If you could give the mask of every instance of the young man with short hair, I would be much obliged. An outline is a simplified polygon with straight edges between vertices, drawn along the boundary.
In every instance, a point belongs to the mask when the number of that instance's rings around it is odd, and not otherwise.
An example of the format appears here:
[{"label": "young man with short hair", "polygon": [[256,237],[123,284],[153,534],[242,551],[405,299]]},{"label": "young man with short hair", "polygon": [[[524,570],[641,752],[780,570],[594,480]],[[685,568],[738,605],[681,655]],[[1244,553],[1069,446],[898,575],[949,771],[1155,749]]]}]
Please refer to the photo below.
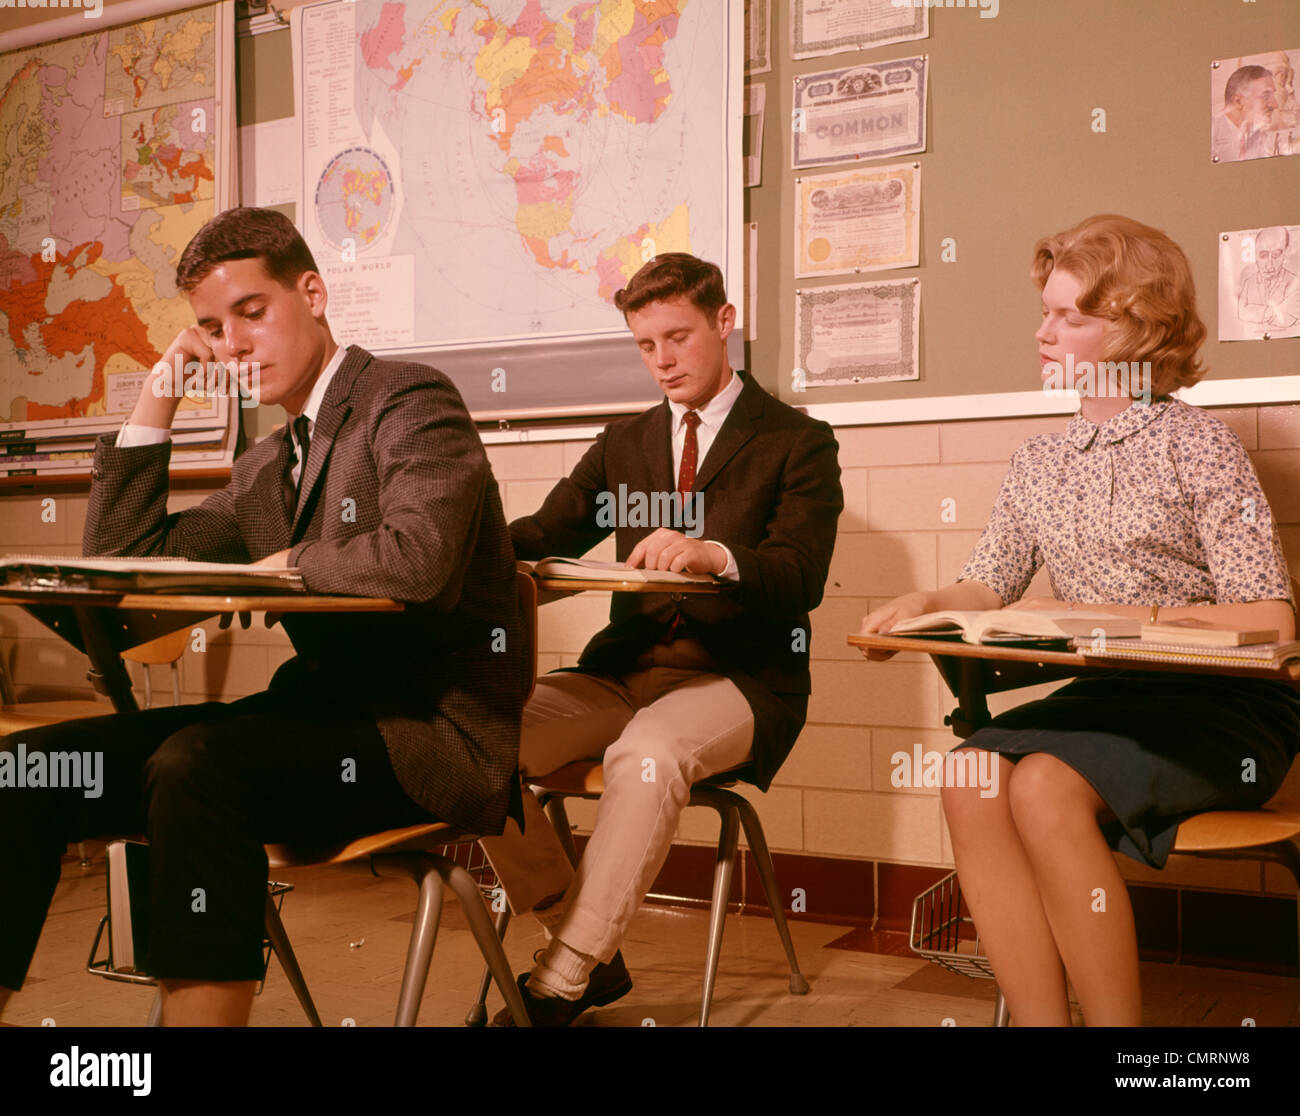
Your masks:
[{"label": "young man with short hair", "polygon": [[[184,250],[177,273],[199,323],[182,331],[145,383],[129,423],[96,447],[84,540],[86,554],[149,555],[298,567],[309,591],[394,598],[407,605],[400,614],[288,614],[282,620],[298,655],[279,668],[266,691],[228,704],[210,702],[66,723],[1,739],[8,749],[103,751],[103,794],[93,800],[74,790],[0,789],[0,841],[24,854],[0,859],[0,888],[8,913],[0,951],[0,1004],[23,983],[59,873],[65,843],[104,834],[146,831],[151,843],[151,930],[147,969],[163,981],[163,1023],[244,1024],[261,967],[267,865],[263,842],[326,842],[437,818],[479,832],[498,832],[519,801],[516,768],[519,718],[527,678],[513,558],[495,479],[460,395],[445,375],[420,365],[381,361],[355,346],[340,350],[326,320],[327,291],[311,253],[289,220],[272,210],[230,209],[206,224]],[[251,364],[262,402],[282,405],[289,422],[235,460],[230,483],[193,508],[167,514],[169,429],[179,401],[167,386],[177,356],[183,361],[237,361]]]},{"label": "young man with short hair", "polygon": [[534,799],[526,794],[527,837],[510,824],[502,837],[483,841],[515,910],[533,909],[548,931],[549,945],[530,973],[519,978],[533,1023],[564,1026],[589,1006],[610,1003],[632,987],[617,950],[626,928],[664,861],[692,784],[712,774],[739,768],[738,776],[766,789],[804,724],[809,689],[809,613],[822,598],[843,501],[832,429],[775,400],[750,378],[730,369],[725,345],[736,321],[716,265],[674,252],[646,264],[614,298],[665,401],[641,415],[611,423],[536,513],[510,524],[518,557],[581,556],[609,534],[609,510],[622,486],[652,507],[667,505],[669,493],[703,513],[690,535],[671,526],[615,524],[617,556],[631,567],[716,574],[734,585],[717,595],[613,594],[609,625],[590,641],[576,670],[544,675],[524,712],[520,762],[523,773],[541,776],[577,759],[603,759],[605,787],[592,836],[575,875]]}]

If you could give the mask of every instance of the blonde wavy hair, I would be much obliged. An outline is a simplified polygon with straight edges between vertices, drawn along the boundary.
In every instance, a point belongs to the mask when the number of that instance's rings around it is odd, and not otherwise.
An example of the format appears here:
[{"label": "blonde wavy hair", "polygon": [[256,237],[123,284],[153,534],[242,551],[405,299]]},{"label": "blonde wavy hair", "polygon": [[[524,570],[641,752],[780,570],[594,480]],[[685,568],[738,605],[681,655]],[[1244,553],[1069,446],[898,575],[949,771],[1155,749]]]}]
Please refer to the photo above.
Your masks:
[{"label": "blonde wavy hair", "polygon": [[1057,266],[1079,279],[1083,289],[1075,304],[1081,313],[1107,320],[1103,360],[1152,363],[1152,395],[1164,395],[1198,382],[1208,371],[1196,357],[1208,333],[1197,313],[1194,281],[1188,260],[1180,247],[1162,231],[1122,216],[1107,214],[1092,216],[1063,232],[1039,240],[1030,272],[1040,291]]}]

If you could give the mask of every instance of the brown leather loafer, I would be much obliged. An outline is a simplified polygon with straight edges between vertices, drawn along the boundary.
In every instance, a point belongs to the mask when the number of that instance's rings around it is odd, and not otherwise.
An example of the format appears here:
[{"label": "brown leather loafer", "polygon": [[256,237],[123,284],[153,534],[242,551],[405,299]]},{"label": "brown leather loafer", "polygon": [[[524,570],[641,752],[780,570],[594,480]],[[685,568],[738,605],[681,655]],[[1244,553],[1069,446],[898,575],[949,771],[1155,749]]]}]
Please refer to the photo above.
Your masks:
[{"label": "brown leather loafer", "polygon": [[[588,983],[581,997],[575,1002],[556,997],[538,997],[525,987],[530,973],[519,974],[518,983],[531,1024],[536,1027],[566,1027],[587,1008],[606,1005],[624,996],[632,987],[632,982],[619,951],[609,962],[596,965],[590,974]],[[491,1026],[507,1027],[516,1025],[508,1007],[503,1007],[492,1019]]]}]

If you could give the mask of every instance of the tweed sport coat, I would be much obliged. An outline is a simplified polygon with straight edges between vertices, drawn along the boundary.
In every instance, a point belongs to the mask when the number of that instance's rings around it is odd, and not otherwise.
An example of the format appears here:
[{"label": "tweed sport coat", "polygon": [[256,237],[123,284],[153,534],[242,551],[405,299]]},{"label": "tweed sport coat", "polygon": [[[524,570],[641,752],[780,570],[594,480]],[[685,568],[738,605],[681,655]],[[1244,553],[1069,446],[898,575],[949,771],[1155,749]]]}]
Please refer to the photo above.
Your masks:
[{"label": "tweed sport coat", "polygon": [[408,796],[443,820],[481,834],[498,834],[518,807],[517,765],[521,711],[529,667],[519,615],[514,559],[496,483],[479,438],[456,388],[442,373],[421,365],[383,361],[352,345],[327,389],[316,420],[292,523],[280,491],[290,452],[287,427],[261,440],[235,461],[230,484],[193,508],[167,514],[169,444],[116,449],[110,434],[96,448],[83,546],[87,555],[168,556],[223,562],[251,562],[291,546],[289,559],[312,592],[392,597],[408,604],[401,614],[297,614],[282,619],[298,655],[277,670],[271,689],[299,689],[312,706],[359,708],[375,718],[398,779]]},{"label": "tweed sport coat", "polygon": [[[809,666],[810,612],[821,602],[843,504],[836,444],[831,428],[779,402],[745,375],[743,388],[697,472],[695,489],[703,501],[703,539],[724,543],[734,554],[740,585],[721,595],[613,594],[609,624],[590,641],[579,660],[579,669],[612,675],[630,669],[639,655],[667,631],[677,611],[684,616],[684,634],[700,640],[746,698],[755,716],[754,760],[741,776],[766,790],[804,724],[811,685]],[[557,484],[536,514],[511,522],[510,531],[518,557],[581,556],[610,532],[596,521],[601,495],[626,484],[629,494],[674,492],[670,410],[666,400],[649,411],[608,425],[568,477]],[[616,557],[624,561],[640,539],[656,528],[619,526],[616,531]]]}]

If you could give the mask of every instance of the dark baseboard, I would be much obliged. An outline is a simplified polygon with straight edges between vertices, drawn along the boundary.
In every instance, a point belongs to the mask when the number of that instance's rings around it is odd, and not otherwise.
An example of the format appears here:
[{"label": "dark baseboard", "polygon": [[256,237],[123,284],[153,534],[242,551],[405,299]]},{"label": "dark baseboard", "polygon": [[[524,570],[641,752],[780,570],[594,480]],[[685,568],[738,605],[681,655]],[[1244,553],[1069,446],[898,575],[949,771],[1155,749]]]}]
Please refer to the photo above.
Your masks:
[{"label": "dark baseboard", "polygon": [[[1129,887],[1142,959],[1211,966],[1297,977],[1297,902],[1282,897],[1130,883]],[[914,899],[949,874],[950,870],[776,852],[773,857],[779,891],[787,917],[863,928],[873,923],[880,934],[909,933]],[[649,902],[707,908],[711,900],[716,853],[713,848],[675,844],[651,891]],[[728,907],[748,914],[771,915],[750,852],[742,848],[732,881]],[[879,918],[873,892],[879,890]],[[974,936],[967,927],[962,937]]]}]

